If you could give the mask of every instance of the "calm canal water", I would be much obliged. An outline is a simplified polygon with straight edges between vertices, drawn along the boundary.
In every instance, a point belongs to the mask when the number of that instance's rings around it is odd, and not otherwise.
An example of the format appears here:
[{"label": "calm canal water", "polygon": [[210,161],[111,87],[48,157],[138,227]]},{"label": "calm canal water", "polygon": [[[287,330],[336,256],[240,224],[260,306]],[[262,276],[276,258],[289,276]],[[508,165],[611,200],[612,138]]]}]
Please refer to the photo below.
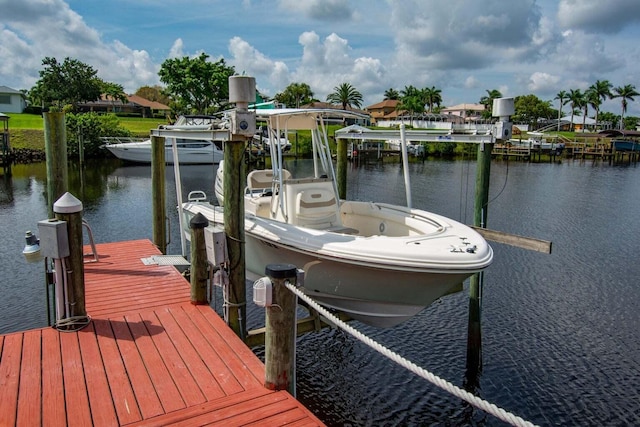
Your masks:
[{"label": "calm canal water", "polygon": [[[557,164],[541,164],[494,162],[492,168],[488,226],[493,229],[553,241],[553,254],[547,255],[494,243],[495,263],[486,271],[482,305],[483,361],[476,391],[480,397],[539,425],[619,426],[640,424],[640,331],[639,251],[640,247],[640,168],[570,160]],[[472,407],[400,367],[338,330],[326,330],[299,338],[297,346],[297,397],[329,425],[369,426],[388,425],[503,425],[499,420]],[[13,166],[13,176],[0,178],[0,230],[4,243],[0,248],[0,334],[46,325],[43,265],[26,263],[21,256],[25,230],[37,230],[37,222],[46,218],[44,164]],[[150,166],[122,166],[116,162],[104,161],[87,166],[82,179],[75,165],[70,172],[71,192],[84,202],[84,217],[90,222],[97,242],[151,238]],[[380,330],[354,322],[357,328],[410,360],[458,386],[465,384],[468,309],[467,284],[464,292],[445,297],[409,321],[395,328]],[[475,162],[430,161],[410,164],[414,206],[470,223],[472,219]],[[354,166],[349,170],[349,197],[403,204],[405,196],[401,167],[397,164]],[[183,166],[183,192],[203,188],[213,197],[213,169],[207,166]],[[171,208],[172,236],[169,253],[180,253],[176,215]],[[175,201],[173,170],[167,168],[167,201]],[[249,327],[259,325],[263,313],[253,307]],[[293,170],[305,164],[291,161],[286,166]]]}]

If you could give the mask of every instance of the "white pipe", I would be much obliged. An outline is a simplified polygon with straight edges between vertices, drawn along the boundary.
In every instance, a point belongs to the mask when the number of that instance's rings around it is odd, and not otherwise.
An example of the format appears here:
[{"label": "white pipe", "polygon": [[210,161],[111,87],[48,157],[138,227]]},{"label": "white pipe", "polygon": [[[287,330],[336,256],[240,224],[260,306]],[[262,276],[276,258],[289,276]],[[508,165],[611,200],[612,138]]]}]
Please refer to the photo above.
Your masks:
[{"label": "white pipe", "polygon": [[408,161],[407,146],[405,130],[405,125],[401,123],[400,127],[401,147],[402,152],[403,166],[404,175],[405,189],[407,202],[407,206],[410,210],[412,207],[411,190],[409,173],[408,166]]},{"label": "white pipe", "polygon": [[176,190],[176,196],[178,205],[179,225],[179,232],[181,240],[182,257],[187,257],[186,244],[186,240],[184,224],[184,219],[182,203],[182,195],[181,180],[179,164],[179,159],[177,147],[176,138],[172,138],[172,145],[174,170]]},{"label": "white pipe", "polygon": [[56,317],[56,321],[66,318],[67,304],[67,299],[66,290],[64,284],[64,274],[61,259],[54,259],[55,287],[55,295]]}]

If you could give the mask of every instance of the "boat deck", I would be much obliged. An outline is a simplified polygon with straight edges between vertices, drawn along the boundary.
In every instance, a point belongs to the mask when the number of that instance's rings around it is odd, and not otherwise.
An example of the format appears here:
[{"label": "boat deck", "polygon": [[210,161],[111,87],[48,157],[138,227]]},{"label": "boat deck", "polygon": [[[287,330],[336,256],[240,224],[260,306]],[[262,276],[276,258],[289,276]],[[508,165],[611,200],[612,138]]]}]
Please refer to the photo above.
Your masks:
[{"label": "boat deck", "polygon": [[78,332],[60,332],[52,328],[37,329],[0,336],[0,425],[89,425],[102,426],[125,425],[147,426],[184,425],[283,425],[302,426],[324,424],[288,393],[264,388],[264,365],[209,306],[192,305],[189,300],[189,284],[173,266],[143,265],[140,259],[160,254],[149,240],[97,244],[100,262],[85,264],[86,309],[92,320],[90,325]]}]

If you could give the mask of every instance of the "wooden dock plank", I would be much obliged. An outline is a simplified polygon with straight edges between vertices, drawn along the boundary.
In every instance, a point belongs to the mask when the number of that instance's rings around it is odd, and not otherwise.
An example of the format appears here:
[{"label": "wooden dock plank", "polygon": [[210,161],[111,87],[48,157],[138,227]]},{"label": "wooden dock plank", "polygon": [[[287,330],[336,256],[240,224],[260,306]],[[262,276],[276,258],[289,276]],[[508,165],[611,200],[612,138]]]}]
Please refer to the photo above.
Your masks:
[{"label": "wooden dock plank", "polygon": [[186,337],[184,332],[176,321],[172,314],[175,311],[180,312],[180,309],[171,309],[167,308],[163,310],[157,310],[156,313],[167,333],[171,341],[173,342],[178,353],[185,362],[187,368],[207,400],[212,400],[224,396],[225,394],[212,373],[199,355],[190,340]]},{"label": "wooden dock plank", "polygon": [[132,388],[136,396],[144,396],[144,399],[137,399],[141,413],[144,418],[148,418],[159,415],[164,413],[160,400],[158,397],[153,384],[145,368],[144,364],[124,318],[111,318],[110,323]]},{"label": "wooden dock plank", "polygon": [[185,408],[186,405],[175,383],[165,379],[170,378],[170,374],[163,361],[161,356],[153,342],[150,334],[161,333],[161,326],[146,322],[141,318],[139,314],[127,315],[126,319],[142,358],[165,412],[170,412]]},{"label": "wooden dock plank", "polygon": [[47,424],[51,426],[63,426],[67,425],[67,420],[64,396],[62,392],[64,388],[60,347],[60,332],[50,328],[42,329],[42,419],[47,420]]},{"label": "wooden dock plank", "polygon": [[94,318],[92,321],[98,338],[98,342],[111,391],[112,399],[114,403],[119,424],[126,424],[141,420],[142,416],[138,407],[134,393],[112,331],[110,322],[107,320]]},{"label": "wooden dock plank", "polygon": [[[159,350],[164,364],[187,406],[192,406],[200,404],[206,401],[205,397],[192,376],[189,372],[184,362],[178,353],[174,345],[165,332],[161,334],[152,335],[152,339],[155,345]],[[140,314],[145,321],[154,322],[161,325],[164,331],[164,326],[157,317],[155,312],[152,313],[146,312]]]},{"label": "wooden dock plank", "polygon": [[41,387],[42,381],[40,369],[33,369],[34,366],[39,366],[42,355],[41,333],[24,334],[20,378],[20,384],[18,400],[17,425],[26,425],[31,423],[35,425],[41,425],[41,418],[42,392]]},{"label": "wooden dock plank", "polygon": [[[184,310],[175,310],[172,312],[178,324],[188,326],[183,328],[186,335],[197,351],[199,356],[212,372],[215,379],[227,395],[238,393],[244,390],[244,389],[224,359],[220,357],[211,344],[207,337],[212,335],[212,331],[209,325],[198,310],[196,316],[193,309],[188,313]],[[204,330],[201,325],[208,325]]]},{"label": "wooden dock plank", "polygon": [[117,417],[108,382],[93,323],[77,333],[81,349],[84,372],[93,424],[97,426],[110,426],[117,425]]},{"label": "wooden dock plank", "polygon": [[81,426],[92,426],[88,397],[84,375],[77,334],[75,333],[60,333],[60,340],[62,367],[63,374],[65,403],[67,408],[68,422]]},{"label": "wooden dock plank", "polygon": [[176,269],[170,266],[144,265],[141,260],[160,253],[148,240],[98,244],[99,262],[85,264],[86,309],[93,321],[81,331],[63,332],[47,328],[0,336],[0,425],[39,425],[56,426],[79,425],[105,426],[120,425],[187,425],[219,423],[230,425],[253,423],[264,425],[323,425],[315,416],[286,392],[269,390],[264,387],[264,365],[210,307],[190,305],[189,284]]},{"label": "wooden dock plank", "polygon": [[17,399],[20,375],[19,377],[21,360],[22,346],[22,334],[13,334],[5,337],[1,360],[0,361],[0,414],[6,417],[6,425],[15,425],[17,409]]}]

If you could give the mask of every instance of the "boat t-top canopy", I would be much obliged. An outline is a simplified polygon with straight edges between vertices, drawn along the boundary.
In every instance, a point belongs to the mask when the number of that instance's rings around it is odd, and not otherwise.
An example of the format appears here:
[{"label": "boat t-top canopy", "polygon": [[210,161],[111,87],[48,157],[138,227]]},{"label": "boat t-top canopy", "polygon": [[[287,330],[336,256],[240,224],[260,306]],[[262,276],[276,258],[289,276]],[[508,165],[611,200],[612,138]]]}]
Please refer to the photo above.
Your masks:
[{"label": "boat t-top canopy", "polygon": [[358,113],[346,110],[328,109],[303,109],[285,108],[283,109],[255,110],[257,120],[265,120],[271,128],[276,129],[305,130],[313,130],[318,129],[320,119],[326,123],[337,121],[342,122],[347,118],[366,120],[368,116]]}]

